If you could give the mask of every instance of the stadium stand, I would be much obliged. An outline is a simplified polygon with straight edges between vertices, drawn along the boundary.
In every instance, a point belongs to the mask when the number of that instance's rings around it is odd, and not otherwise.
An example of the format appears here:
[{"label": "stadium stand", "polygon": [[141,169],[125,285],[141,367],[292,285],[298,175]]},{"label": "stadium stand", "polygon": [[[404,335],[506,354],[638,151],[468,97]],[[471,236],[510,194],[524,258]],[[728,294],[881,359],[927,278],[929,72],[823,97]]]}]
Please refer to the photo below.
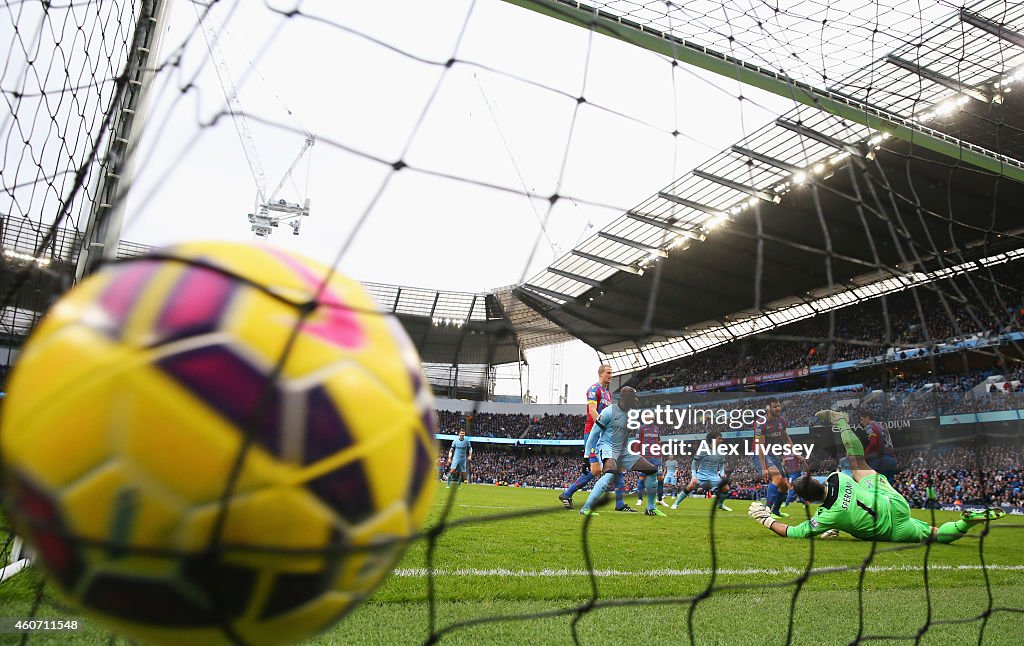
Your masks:
[{"label": "stadium stand", "polygon": [[[963,285],[964,279],[946,281],[938,289],[966,295],[971,305],[952,303],[931,286],[908,290],[888,297],[883,309],[882,301],[870,301],[836,311],[832,334],[833,316],[824,314],[779,328],[771,334],[736,341],[705,352],[653,367],[634,376],[628,383],[642,391],[703,383],[884,355],[889,348],[927,347],[940,342],[975,335],[992,335],[1018,328],[1024,303],[1020,287],[1024,282],[1024,270],[1019,263],[1011,263],[991,270],[993,285],[1010,288],[993,291],[975,284]],[[788,341],[781,337],[800,338],[804,341]],[[821,339],[816,344],[805,339]]]},{"label": "stadium stand", "polygon": [[[916,507],[925,508],[928,476],[934,477],[938,503],[955,505],[974,504],[994,504],[1024,508],[1024,471],[1021,467],[1024,451],[1018,446],[989,446],[978,449],[969,442],[963,445],[930,451],[919,450],[899,455],[901,470],[897,476],[896,488]],[[471,470],[471,481],[485,484],[562,489],[578,476],[580,460],[574,451],[560,454],[538,452],[529,449],[482,446],[475,446]],[[732,464],[733,489],[729,498],[749,500],[759,498],[763,485],[752,473],[746,459]],[[973,464],[980,457],[985,487],[976,469],[964,467]],[[630,473],[627,477],[627,489],[635,489],[636,477]],[[689,463],[683,460],[683,478],[690,478]],[[820,468],[824,462],[816,462],[811,467]]]},{"label": "stadium stand", "polygon": [[[1023,369],[999,372],[988,369],[971,372],[894,378],[884,388],[879,382],[853,386],[840,391],[781,393],[747,393],[731,401],[717,401],[715,405],[726,410],[763,406],[769,396],[778,396],[791,427],[815,426],[814,411],[829,407],[844,408],[837,403],[871,401],[866,406],[877,420],[909,428],[918,421],[979,414],[1024,410]],[[1024,450],[1021,445],[998,440],[988,443],[986,437],[973,432],[936,442],[933,430],[922,435],[910,433],[896,445],[900,468],[895,485],[915,507],[925,508],[927,483],[932,478],[939,505],[970,505],[993,504],[1024,509]],[[578,446],[476,443],[471,481],[488,484],[561,489],[579,474]],[[462,428],[475,438],[503,438],[535,442],[580,438],[584,415],[560,414],[466,413],[438,410],[441,433],[455,434]],[[732,484],[731,499],[762,498],[762,481],[753,471],[748,457],[730,461]],[[715,427],[711,424],[687,424],[675,429],[664,429],[663,436],[700,435]],[[836,468],[835,454],[826,450],[809,463],[818,474]],[[635,474],[627,474],[627,490],[636,488]],[[689,478],[689,460],[682,459],[683,478]],[[844,407],[855,417],[858,409],[855,404]]]},{"label": "stadium stand", "polygon": [[[747,397],[719,404],[726,410],[760,406],[768,397],[778,396],[782,402],[785,416],[791,426],[807,426],[815,423],[814,414],[817,410],[833,406],[838,399],[859,397],[876,392],[870,408],[878,419],[919,419],[950,415],[1022,409],[1024,404],[1019,372],[1010,373],[1000,383],[1008,385],[1007,390],[1000,387],[994,392],[973,392],[982,382],[992,376],[987,370],[968,377],[956,374],[899,382],[898,387],[881,391],[881,384],[861,385],[843,391],[841,396],[833,392],[771,393],[751,394]],[[442,433],[455,434],[462,429],[474,437],[536,439],[580,439],[584,424],[584,415],[546,414],[534,416],[525,414],[481,413],[467,415],[456,411],[438,410],[439,426]],[[715,423],[682,425],[676,433],[700,433],[709,431]]]}]

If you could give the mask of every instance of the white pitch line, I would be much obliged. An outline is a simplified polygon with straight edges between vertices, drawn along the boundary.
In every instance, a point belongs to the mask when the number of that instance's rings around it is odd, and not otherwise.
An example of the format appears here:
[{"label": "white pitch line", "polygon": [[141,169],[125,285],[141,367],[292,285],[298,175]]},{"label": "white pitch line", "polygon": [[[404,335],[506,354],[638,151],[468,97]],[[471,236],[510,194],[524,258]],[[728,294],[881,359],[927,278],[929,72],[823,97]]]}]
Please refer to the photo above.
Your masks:
[{"label": "white pitch line", "polygon": [[[581,569],[549,569],[535,570],[460,568],[455,570],[447,569],[435,569],[433,575],[445,577],[589,577],[589,571]],[[709,569],[664,569],[636,571],[602,569],[593,571],[597,577],[631,576],[710,576],[713,571]],[[778,568],[720,569],[716,573],[727,576],[744,575],[761,575],[774,576],[786,574],[798,575],[805,571],[801,568]],[[866,569],[870,572],[913,572],[922,571],[923,567],[915,565],[902,565],[898,566],[872,566]],[[967,571],[982,570],[982,565],[930,565],[928,571]],[[393,571],[393,576],[404,577],[424,577],[428,574],[426,568],[399,568]],[[811,574],[820,574],[844,572],[859,572],[859,568],[836,566],[812,569]],[[1002,565],[995,564],[984,566],[987,571],[1024,571],[1024,565]]]},{"label": "white pitch line", "polygon": [[510,506],[482,505],[459,504],[458,507],[468,508],[491,509],[509,509],[513,508]]}]

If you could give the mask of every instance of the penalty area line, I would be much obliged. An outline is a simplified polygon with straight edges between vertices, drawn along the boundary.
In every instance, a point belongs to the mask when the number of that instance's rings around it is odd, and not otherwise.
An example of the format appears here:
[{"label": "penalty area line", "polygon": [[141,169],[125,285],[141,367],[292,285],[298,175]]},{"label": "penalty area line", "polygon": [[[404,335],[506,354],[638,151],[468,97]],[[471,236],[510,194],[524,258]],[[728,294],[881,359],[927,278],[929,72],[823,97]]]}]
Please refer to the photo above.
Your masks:
[{"label": "penalty area line", "polygon": [[[451,577],[504,577],[527,578],[534,577],[549,578],[572,577],[587,577],[591,574],[585,569],[543,569],[539,570],[460,568],[458,569],[437,569],[433,571],[434,576]],[[637,571],[600,569],[593,571],[596,577],[635,576],[709,576],[714,572],[710,569],[660,569]],[[804,572],[804,568],[785,567],[777,568],[721,569],[717,570],[718,575],[732,576],[749,575],[762,575],[773,576],[787,574],[800,574]],[[911,565],[873,566],[867,568],[867,572],[915,572],[924,570],[921,566]],[[974,571],[983,569],[981,565],[929,565],[928,571]],[[428,571],[424,568],[396,568],[392,575],[399,577],[427,577]],[[848,572],[859,572],[859,567],[838,566],[834,567],[813,568],[810,573],[817,574]],[[1024,565],[1002,565],[997,564],[984,566],[987,571],[1024,571]]]}]

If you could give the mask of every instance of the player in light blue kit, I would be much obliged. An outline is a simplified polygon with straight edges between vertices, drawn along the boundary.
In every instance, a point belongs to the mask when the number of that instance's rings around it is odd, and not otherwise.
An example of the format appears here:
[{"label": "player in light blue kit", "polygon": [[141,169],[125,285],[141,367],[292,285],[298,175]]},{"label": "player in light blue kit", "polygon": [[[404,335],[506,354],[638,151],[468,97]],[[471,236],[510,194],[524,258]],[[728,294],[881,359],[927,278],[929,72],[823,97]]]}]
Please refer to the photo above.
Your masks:
[{"label": "player in light blue kit", "polygon": [[472,446],[470,441],[466,438],[464,430],[460,430],[459,435],[457,440],[453,440],[449,453],[449,459],[450,467],[447,487],[450,487],[452,480],[456,473],[460,474],[459,486],[467,480],[467,465],[472,457]]},{"label": "player in light blue kit", "polygon": [[[612,374],[611,366],[604,364],[599,367],[598,372],[599,381],[589,388],[586,395],[587,403],[586,421],[582,438],[586,441],[601,412],[612,405],[612,397],[610,389]],[[593,479],[601,477],[601,466],[596,456],[592,454],[584,457],[582,472],[578,479],[557,497],[566,509],[573,509],[573,495]],[[636,512],[626,504],[623,499],[625,487],[623,478],[620,473],[615,481],[616,511],[625,512]]]},{"label": "player in light blue kit", "polygon": [[[629,469],[646,475],[657,474],[657,468],[641,456],[627,451],[630,435],[628,411],[637,406],[636,390],[631,387],[625,387],[620,390],[618,403],[603,410],[587,439],[584,449],[584,456],[589,456],[592,450],[601,463],[603,475],[595,485],[585,504],[580,511],[581,515],[597,515],[592,509],[608,488],[615,482],[617,474]],[[645,514],[649,516],[662,516],[666,515],[655,507],[656,487],[648,487],[647,492],[647,507]]]},{"label": "player in light blue kit", "polygon": [[676,496],[677,492],[676,490],[678,483],[678,472],[679,462],[674,456],[670,456],[664,463],[664,487],[669,497]]},{"label": "player in light blue kit", "polygon": [[693,459],[691,467],[691,480],[672,505],[670,509],[677,509],[679,504],[693,491],[699,486],[707,491],[715,492],[715,505],[722,511],[732,512],[731,508],[727,507],[724,502],[729,490],[729,480],[725,469],[726,456],[717,454],[716,450],[721,442],[721,431],[713,430],[707,434],[705,442],[698,449]]}]

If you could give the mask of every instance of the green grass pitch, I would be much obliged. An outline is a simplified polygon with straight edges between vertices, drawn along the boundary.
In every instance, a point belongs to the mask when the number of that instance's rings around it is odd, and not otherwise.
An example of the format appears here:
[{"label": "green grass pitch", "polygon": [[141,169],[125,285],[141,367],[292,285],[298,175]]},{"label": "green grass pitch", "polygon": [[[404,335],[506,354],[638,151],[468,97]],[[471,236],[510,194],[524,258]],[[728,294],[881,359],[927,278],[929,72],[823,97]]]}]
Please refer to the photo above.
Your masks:
[{"label": "green grass pitch", "polygon": [[[919,643],[934,644],[989,644],[1021,644],[1024,633],[1024,518],[1007,517],[994,524],[984,541],[985,572],[981,568],[980,527],[954,545],[932,545],[928,554],[927,595],[923,568],[927,547],[879,544],[858,596],[859,565],[868,557],[872,545],[847,537],[813,542],[813,575],[806,580],[796,600],[792,626],[793,644],[846,644],[855,640],[861,618],[864,636],[888,636],[871,643],[909,643],[927,625]],[[480,520],[448,528],[438,539],[435,554],[436,626],[445,630],[441,644],[570,644],[572,610],[592,598],[582,546],[582,516],[559,508],[555,492],[468,484],[455,492],[448,521]],[[607,508],[589,524],[589,543],[595,569],[598,605],[577,622],[578,637],[583,644],[653,641],[688,643],[689,599],[702,594],[712,582],[710,501],[692,499],[665,518],[616,513]],[[796,583],[811,561],[811,541],[778,538],[745,516],[747,502],[731,501],[733,512],[714,515],[715,589],[692,608],[695,644],[785,644]],[[428,616],[425,541],[414,542],[395,572],[366,603],[312,644],[416,644],[427,639]],[[0,586],[0,615],[27,615],[38,573],[30,572]],[[107,643],[104,631],[92,625],[74,640],[83,643]],[[441,484],[428,527],[437,524],[449,493]],[[485,520],[491,516],[541,509],[552,513],[499,520]],[[67,643],[67,635],[48,638],[32,636],[28,644]],[[936,523],[957,518],[953,512],[936,512]],[[799,522],[804,508],[793,505],[791,523]],[[460,626],[456,623],[501,617],[499,621]],[[522,620],[527,613],[551,613],[547,618]],[[0,635],[0,643],[16,643],[15,635]],[[45,602],[39,616],[57,614]],[[997,609],[984,620],[973,620],[991,607]],[[916,510],[915,515],[929,521],[931,512]],[[576,495],[577,507],[586,499],[582,493]]]}]

